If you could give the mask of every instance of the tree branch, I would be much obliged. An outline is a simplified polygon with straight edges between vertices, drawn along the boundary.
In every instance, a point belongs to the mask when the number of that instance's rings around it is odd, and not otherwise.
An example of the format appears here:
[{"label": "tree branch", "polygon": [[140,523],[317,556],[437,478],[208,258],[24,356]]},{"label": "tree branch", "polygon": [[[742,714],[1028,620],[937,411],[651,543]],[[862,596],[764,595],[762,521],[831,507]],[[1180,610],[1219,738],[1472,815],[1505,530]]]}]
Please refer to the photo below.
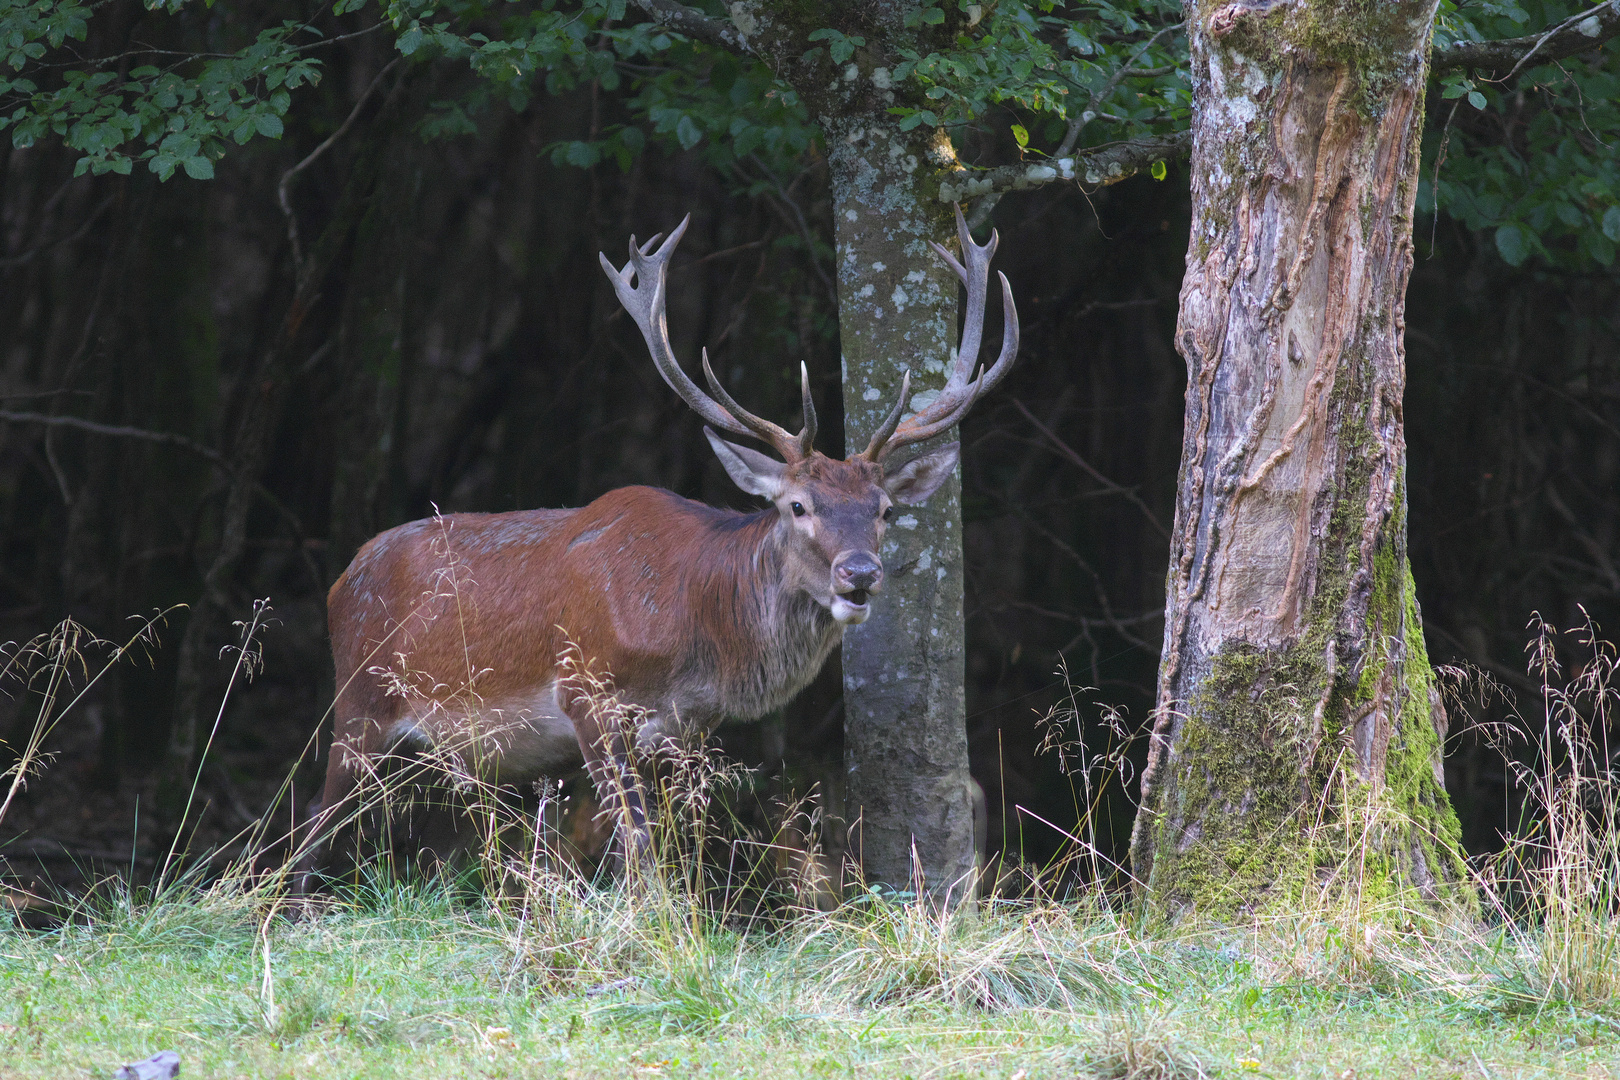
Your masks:
[{"label": "tree branch", "polygon": [[1515,72],[1529,61],[1548,63],[1597,48],[1620,34],[1620,0],[1608,0],[1541,33],[1517,38],[1477,42],[1457,42],[1432,52],[1430,69],[1435,72],[1466,67]]},{"label": "tree branch", "polygon": [[1134,490],[1120,485],[1091,465],[1035,415],[1020,399],[1012,398],[1013,403],[1023,415],[1052,445],[1059,453],[1091,476],[1107,490],[1124,497],[1139,509],[1154,530],[1168,541],[1170,537],[1169,531],[1163,526],[1151,510]]},{"label": "tree branch", "polygon": [[228,465],[222,455],[213,449],[181,435],[126,426],[107,425],[70,415],[56,415],[0,410],[0,421],[39,424],[49,427],[66,427],[109,436],[129,438],[182,448],[228,470]]},{"label": "tree branch", "polygon": [[1059,180],[1075,181],[1093,186],[1106,186],[1122,181],[1159,161],[1178,160],[1187,156],[1191,148],[1191,131],[1181,131],[1168,135],[1146,137],[1108,144],[1067,156],[1006,166],[975,173],[965,169],[952,170],[940,187],[940,201],[954,202],[1007,191],[1032,189]]},{"label": "tree branch", "polygon": [[344,136],[359,116],[362,109],[386,75],[402,62],[403,57],[396,57],[381,69],[363,92],[343,124],[303,159],[286,171],[281,178],[278,187],[278,201],[288,224],[288,234],[296,273],[301,275],[304,270],[304,260],[297,223],[297,218],[290,201],[290,185],[294,177],[322,156],[327,150]]},{"label": "tree branch", "polygon": [[676,0],[634,0],[636,6],[661,25],[693,40],[741,55],[751,55],[752,51],[743,35],[730,20],[715,18]]},{"label": "tree branch", "polygon": [[56,240],[43,243],[16,256],[0,258],[0,268],[11,268],[25,265],[40,255],[57,247],[76,242],[85,236],[106,209],[114,203],[116,196],[109,196],[99,204],[74,233]]},{"label": "tree branch", "polygon": [[[1131,177],[1156,162],[1185,158],[1191,151],[1191,132],[1184,131],[1165,136],[1151,136],[1109,144],[1069,156],[1061,151],[1053,157],[976,172],[960,168],[950,172],[940,188],[940,201],[959,202],[1014,190],[1029,190],[1061,179],[1093,186],[1107,186]],[[1431,71],[1470,67],[1509,71],[1510,76],[1531,61],[1548,63],[1597,48],[1620,35],[1620,0],[1606,0],[1538,34],[1517,38],[1483,42],[1460,42],[1432,52]],[[1077,136],[1080,124],[1071,124],[1071,132]],[[987,200],[983,210],[994,204]]]},{"label": "tree branch", "polygon": [[[0,422],[41,424],[48,428],[63,427],[116,438],[128,438],[183,449],[204,459],[228,476],[234,475],[233,465],[221,454],[212,448],[179,434],[127,426],[105,424],[70,415],[53,415],[0,409]],[[324,587],[325,581],[309,554],[308,535],[298,515],[261,482],[255,481],[255,491],[287,524],[293,533],[296,546],[311,577],[318,587]]]}]

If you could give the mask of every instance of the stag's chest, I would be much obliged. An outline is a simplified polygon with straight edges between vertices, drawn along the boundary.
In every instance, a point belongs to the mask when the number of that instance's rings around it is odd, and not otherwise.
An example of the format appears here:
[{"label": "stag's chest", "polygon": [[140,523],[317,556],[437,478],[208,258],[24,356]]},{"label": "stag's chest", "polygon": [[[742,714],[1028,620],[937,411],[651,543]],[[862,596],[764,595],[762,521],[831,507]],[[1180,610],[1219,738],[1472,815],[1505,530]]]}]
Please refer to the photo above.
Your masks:
[{"label": "stag's chest", "polygon": [[786,704],[815,678],[842,637],[842,626],[806,597],[803,602],[790,605],[733,636],[696,642],[691,656],[672,686],[670,706],[696,724],[711,727],[722,719],[755,720]]}]

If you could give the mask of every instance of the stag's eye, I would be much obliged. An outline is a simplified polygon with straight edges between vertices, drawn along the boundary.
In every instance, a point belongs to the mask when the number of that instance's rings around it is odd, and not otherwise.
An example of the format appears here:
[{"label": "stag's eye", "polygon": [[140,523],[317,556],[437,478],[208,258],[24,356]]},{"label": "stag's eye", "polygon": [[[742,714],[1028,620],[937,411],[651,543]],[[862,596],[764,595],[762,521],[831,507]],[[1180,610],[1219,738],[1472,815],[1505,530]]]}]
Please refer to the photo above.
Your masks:
[{"label": "stag's eye", "polygon": [[894,507],[891,505],[884,510],[881,516],[883,521],[888,522],[893,520],[894,514]]},{"label": "stag's eye", "polygon": [[806,513],[806,508],[799,502],[795,501],[791,503],[791,510],[796,517],[803,517]]}]

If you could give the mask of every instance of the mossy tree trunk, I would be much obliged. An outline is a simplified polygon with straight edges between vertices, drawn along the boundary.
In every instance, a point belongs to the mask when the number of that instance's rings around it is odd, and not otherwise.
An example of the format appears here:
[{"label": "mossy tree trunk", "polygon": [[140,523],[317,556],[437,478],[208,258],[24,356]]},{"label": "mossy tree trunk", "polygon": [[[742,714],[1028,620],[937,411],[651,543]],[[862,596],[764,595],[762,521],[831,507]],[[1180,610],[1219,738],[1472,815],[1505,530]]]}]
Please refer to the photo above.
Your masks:
[{"label": "mossy tree trunk", "polygon": [[[905,26],[909,3],[805,5],[744,2],[729,5],[730,32],[795,88],[824,132],[830,165],[837,262],[847,452],[861,450],[896,398],[903,369],[913,371],[914,408],[940,387],[955,343],[958,286],[953,275],[928,248],[929,239],[955,247],[953,211],[939,199],[941,178],[956,161],[947,136],[921,127],[904,132],[888,109],[907,94],[924,104],[914,80],[896,84],[889,77],[905,48],[926,53],[959,31],[955,12],[940,27]],[[846,632],[843,648],[846,760],[845,814],[866,880],[908,889],[919,877],[930,892],[960,891],[975,862],[972,792],[965,724],[962,537],[959,478],[953,478],[922,507],[908,507],[884,541],[885,586],[869,621]],[[812,32],[836,29],[852,46],[840,52],[833,41],[811,41]],[[952,431],[917,449],[918,454],[956,436]]]},{"label": "mossy tree trunk", "polygon": [[1439,899],[1467,894],[1439,758],[1447,726],[1426,653],[1406,550],[1403,302],[1412,261],[1412,218],[1433,0],[1370,4],[1352,0],[1240,3],[1194,0],[1187,7],[1194,89],[1193,218],[1176,340],[1190,373],[1155,722],[1131,853],[1139,898],[1158,916],[1197,910],[1219,916],[1299,895],[1306,886],[1340,882]]}]

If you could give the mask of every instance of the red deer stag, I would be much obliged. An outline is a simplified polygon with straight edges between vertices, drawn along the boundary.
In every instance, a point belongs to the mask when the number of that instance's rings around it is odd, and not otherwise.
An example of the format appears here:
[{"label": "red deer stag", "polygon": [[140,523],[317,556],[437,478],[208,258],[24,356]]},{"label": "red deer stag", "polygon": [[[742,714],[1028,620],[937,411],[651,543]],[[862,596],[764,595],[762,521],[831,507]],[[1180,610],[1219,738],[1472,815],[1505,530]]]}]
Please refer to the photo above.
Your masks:
[{"label": "red deer stag", "polygon": [[[650,486],[614,489],[582,508],[457,514],[399,525],[366,543],[328,593],[329,624],[336,671],[335,733],[315,833],[336,820],[371,761],[393,749],[457,745],[485,778],[506,783],[564,774],[584,763],[606,802],[629,814],[637,840],[645,840],[645,810],[622,778],[627,750],[615,732],[600,731],[560,669],[560,654],[571,642],[596,669],[609,671],[619,698],[646,711],[639,744],[710,728],[723,718],[754,719],[785,704],[813,679],[849,624],[864,621],[885,574],[877,552],[894,505],[926,501],[957,464],[959,447],[952,442],[890,471],[889,454],[949,429],[1010,370],[1018,348],[1018,320],[1007,279],[1000,274],[1005,324],[1001,353],[992,367],[975,375],[995,235],[983,246],[974,244],[957,211],[964,266],[940,245],[933,245],[967,287],[967,305],[961,342],[943,390],[932,404],[903,419],[910,379],[904,376],[899,401],[863,451],[839,462],[813,450],[816,422],[807,375],[801,364],[804,428],[796,435],[743,409],[722,387],[702,354],[712,398],[690,380],[673,355],[665,319],[666,269],[690,217],[663,244],[630,242],[629,261],[621,271],[600,257],[620,301],[638,325],[660,375],[706,421],[705,434],[728,474],[746,492],[768,499],[772,507],[751,513],[717,509]],[[766,442],[783,460],[722,440],[714,429]]]}]

